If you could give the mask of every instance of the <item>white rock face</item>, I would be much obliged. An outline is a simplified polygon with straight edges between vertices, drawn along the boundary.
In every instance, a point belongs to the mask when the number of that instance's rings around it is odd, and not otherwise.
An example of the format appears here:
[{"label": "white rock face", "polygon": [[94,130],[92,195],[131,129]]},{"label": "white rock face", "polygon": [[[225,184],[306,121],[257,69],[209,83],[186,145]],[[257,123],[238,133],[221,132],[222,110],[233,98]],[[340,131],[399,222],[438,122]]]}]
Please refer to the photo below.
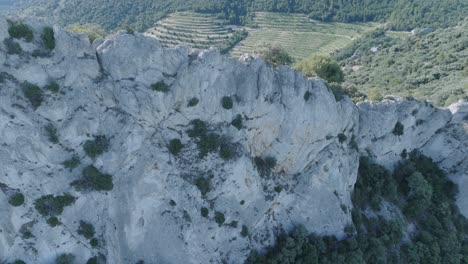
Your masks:
[{"label": "white rock face", "polygon": [[[135,263],[140,260],[150,263],[242,263],[252,248],[259,249],[272,244],[277,233],[302,223],[311,232],[341,236],[344,228],[350,222],[351,194],[357,175],[359,155],[370,154],[379,162],[391,168],[398,161],[402,151],[420,150],[437,160],[461,188],[468,188],[466,103],[459,103],[448,110],[433,108],[425,103],[395,99],[376,104],[366,103],[355,106],[347,97],[338,102],[322,81],[317,79],[307,80],[299,73],[287,67],[273,68],[259,59],[238,61],[211,50],[195,53],[185,48],[165,49],[156,40],[137,33],[120,32],[92,45],[84,35],[74,34],[55,28],[56,48],[46,56],[32,57],[31,52],[42,47],[40,36],[44,24],[36,23],[33,28],[36,39],[31,43],[15,40],[25,51],[20,55],[8,54],[5,45],[0,44],[0,125],[0,181],[5,187],[0,189],[0,262],[20,258],[29,263],[51,263],[60,253],[73,253],[80,264],[92,257],[103,253],[109,263]],[[201,120],[235,150],[235,158],[223,161],[216,151],[201,159],[195,140],[187,135],[191,120]],[[34,207],[34,201],[44,195],[69,193],[78,199],[58,217],[63,224],[52,229]],[[82,169],[89,164],[112,176],[114,188],[109,192],[78,191],[69,184],[80,178]],[[54,80],[61,86],[57,94],[44,90],[44,102],[35,110],[23,94],[21,84],[26,81],[43,87]],[[97,135],[104,135],[111,140],[108,151],[92,160],[84,153],[83,143]],[[92,223],[101,245],[93,249],[87,239],[77,233],[80,219]],[[270,175],[259,173],[254,157],[276,157],[277,163]],[[198,177],[210,178],[212,189],[203,196],[195,183]],[[7,202],[15,190],[25,194],[25,204],[16,208]],[[185,146],[176,157],[168,151],[169,140],[178,138]],[[57,130],[59,144],[51,143],[44,128],[51,123]],[[81,159],[79,167],[72,170],[65,169],[62,163],[75,155]],[[25,223],[31,223],[32,238],[22,238],[20,230]],[[468,200],[462,189],[459,201],[463,212],[468,214]],[[152,91],[151,84],[166,82],[169,92]],[[392,132],[397,120],[404,125],[404,134],[396,137]],[[233,99],[233,109],[224,109],[221,102],[226,95]],[[237,129],[231,123],[240,114],[243,119],[243,128]],[[215,220],[215,212],[224,213],[225,223],[219,226]],[[249,229],[249,237],[239,235],[243,224]],[[201,207],[209,208],[208,218],[201,216]],[[357,141],[361,153],[351,147],[352,140]],[[188,107],[191,98],[200,100],[196,106]],[[0,37],[8,37],[8,32],[0,28]],[[0,18],[0,26],[7,24]]]}]

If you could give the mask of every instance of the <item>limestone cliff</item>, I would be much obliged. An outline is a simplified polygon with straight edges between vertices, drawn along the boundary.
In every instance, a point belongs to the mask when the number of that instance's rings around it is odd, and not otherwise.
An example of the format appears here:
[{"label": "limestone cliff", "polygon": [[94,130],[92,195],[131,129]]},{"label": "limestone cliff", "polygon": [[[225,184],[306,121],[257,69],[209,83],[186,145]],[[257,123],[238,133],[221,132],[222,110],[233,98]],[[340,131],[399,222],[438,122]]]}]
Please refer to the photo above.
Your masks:
[{"label": "limestone cliff", "polygon": [[[351,194],[357,175],[359,155],[368,155],[391,169],[403,153],[418,150],[436,160],[460,186],[459,204],[463,213],[468,216],[468,199],[463,192],[468,186],[468,104],[461,102],[446,109],[433,108],[429,103],[390,98],[378,103],[353,104],[349,98],[337,99],[322,80],[305,78],[299,73],[287,67],[274,68],[259,59],[246,56],[239,60],[220,55],[215,50],[195,51],[185,48],[165,49],[156,40],[137,33],[120,32],[90,44],[86,36],[54,28],[55,49],[45,52],[40,36],[45,25],[35,21],[23,21],[33,29],[34,41],[14,40],[23,51],[12,55],[3,39],[10,38],[7,20],[0,19],[0,173],[0,260],[11,261],[19,257],[28,263],[51,263],[60,253],[73,253],[81,263],[100,253],[106,256],[108,263],[134,263],[140,260],[151,263],[241,263],[253,248],[259,249],[272,244],[277,231],[302,224],[312,233],[342,235],[344,226],[350,223]],[[46,195],[60,195],[64,192],[76,197],[76,201],[56,216],[62,224],[52,228],[35,208],[35,200]],[[91,165],[112,177],[113,187],[110,191],[83,190],[71,185],[82,177],[83,169]],[[204,132],[217,136],[219,144],[200,155],[205,142],[193,135],[194,120],[202,120]],[[90,157],[84,151],[85,142],[105,135],[109,145],[101,155]],[[87,239],[77,232],[80,220],[92,223],[100,246],[92,247]],[[35,106],[25,94],[25,82],[41,88],[41,103]],[[18,191],[25,195],[25,204],[14,208],[8,201]],[[168,149],[173,139],[179,139],[183,146],[177,156]],[[81,160],[76,168],[65,168],[63,162],[75,157]],[[60,88],[58,94],[44,87],[55,82]],[[51,127],[56,131],[56,141],[50,139]],[[20,234],[26,228],[31,232],[27,239]],[[272,158],[277,161],[273,166],[264,165]],[[402,127],[402,133],[395,133],[396,124]],[[208,215],[201,215],[202,207],[208,208]],[[249,235],[240,235],[244,225]],[[204,190],[198,179],[210,187]]]}]

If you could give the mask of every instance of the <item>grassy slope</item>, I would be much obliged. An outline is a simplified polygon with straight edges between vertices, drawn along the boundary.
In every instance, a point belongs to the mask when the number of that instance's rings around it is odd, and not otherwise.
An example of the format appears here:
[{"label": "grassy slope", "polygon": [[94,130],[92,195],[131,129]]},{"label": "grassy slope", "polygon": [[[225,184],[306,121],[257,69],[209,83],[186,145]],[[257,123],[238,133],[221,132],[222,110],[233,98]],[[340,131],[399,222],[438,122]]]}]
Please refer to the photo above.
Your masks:
[{"label": "grassy slope", "polygon": [[[441,29],[426,35],[413,36],[405,38],[396,38],[393,33],[379,34],[366,37],[338,53],[337,57],[345,67],[346,79],[343,87],[350,89],[354,88],[365,94],[372,90],[378,90],[382,95],[391,94],[405,96],[411,96],[417,99],[428,99],[439,105],[447,105],[463,98],[468,99],[468,19],[458,26],[445,29]],[[377,52],[371,51],[371,47],[377,47]]]},{"label": "grassy slope", "polygon": [[346,24],[348,23],[324,23],[309,19],[305,15],[297,14],[285,14],[279,13],[257,12],[252,23],[255,27],[248,28],[249,36],[232,50],[231,55],[237,56],[245,52],[253,53],[260,47],[265,44],[270,44],[279,45],[286,49],[297,61],[308,56],[313,53],[317,53],[328,54],[349,44],[355,39],[365,32],[375,28],[376,24],[372,23]]}]

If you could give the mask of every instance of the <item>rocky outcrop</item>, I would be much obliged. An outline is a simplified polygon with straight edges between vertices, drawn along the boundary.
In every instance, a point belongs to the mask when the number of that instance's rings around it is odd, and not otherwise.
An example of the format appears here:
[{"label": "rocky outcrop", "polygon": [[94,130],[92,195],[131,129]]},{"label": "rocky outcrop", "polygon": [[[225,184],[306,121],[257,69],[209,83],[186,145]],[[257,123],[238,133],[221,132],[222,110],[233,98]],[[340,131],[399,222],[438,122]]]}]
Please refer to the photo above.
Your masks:
[{"label": "rocky outcrop", "polygon": [[[105,255],[109,263],[134,263],[141,259],[151,263],[242,263],[252,248],[262,248],[273,243],[276,232],[302,223],[311,232],[341,236],[343,227],[350,223],[351,194],[357,175],[359,155],[366,154],[390,168],[397,163],[403,151],[419,150],[437,160],[462,187],[467,178],[467,103],[460,103],[449,109],[437,109],[426,103],[395,98],[378,103],[363,103],[356,106],[346,97],[338,101],[322,80],[305,78],[299,73],[287,67],[274,68],[259,59],[250,58],[239,60],[223,56],[213,50],[193,51],[186,48],[165,49],[154,39],[135,33],[120,32],[90,44],[86,36],[54,28],[56,46],[53,51],[34,56],[35,51],[43,49],[40,35],[44,25],[27,20],[36,35],[32,43],[14,39],[24,51],[20,54],[8,54],[5,43],[0,44],[0,182],[11,191],[0,192],[0,208],[4,217],[0,218],[0,259],[9,261],[19,257],[29,263],[50,263],[60,253],[74,253],[80,263],[99,253]],[[34,201],[44,195],[68,193],[77,198],[74,204],[65,208],[59,219],[62,224],[52,228],[34,207]],[[113,177],[113,189],[109,191],[83,191],[69,185],[82,177],[82,169],[90,165]],[[188,134],[196,119],[203,121],[209,131],[221,139],[219,146],[205,156],[200,157],[200,140]],[[56,81],[61,89],[57,94],[44,89],[43,102],[35,109],[23,93],[25,81],[43,87]],[[109,141],[108,151],[91,159],[83,149],[84,142],[104,134]],[[100,246],[94,247],[77,232],[80,220],[92,223]],[[25,194],[25,203],[17,208],[7,203],[12,189]],[[168,150],[172,139],[179,139],[184,146],[176,156]],[[77,156],[81,164],[75,169],[65,169],[63,162]],[[0,18],[0,40],[8,38],[7,23]],[[48,124],[56,128],[58,143],[49,140]],[[26,238],[19,232],[26,223],[33,237]],[[397,121],[404,127],[402,135],[393,133]],[[228,97],[232,100],[232,109],[221,102]],[[468,210],[462,191],[459,204]],[[265,164],[273,157],[277,161],[274,167]],[[207,217],[201,213],[202,207],[209,208]],[[200,187],[201,177],[209,188]]]}]

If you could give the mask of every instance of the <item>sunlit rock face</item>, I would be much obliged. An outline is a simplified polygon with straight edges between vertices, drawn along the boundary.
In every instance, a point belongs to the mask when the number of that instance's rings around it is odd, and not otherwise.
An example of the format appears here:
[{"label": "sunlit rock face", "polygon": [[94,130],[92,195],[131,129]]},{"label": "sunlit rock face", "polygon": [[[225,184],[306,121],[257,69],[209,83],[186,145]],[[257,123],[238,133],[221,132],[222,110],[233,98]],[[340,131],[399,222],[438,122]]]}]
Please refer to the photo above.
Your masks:
[{"label": "sunlit rock face", "polygon": [[[73,253],[78,263],[84,263],[91,257],[101,254],[111,263],[135,263],[140,260],[151,263],[242,263],[252,248],[259,249],[272,244],[277,233],[302,223],[310,232],[342,236],[344,227],[351,222],[351,194],[357,175],[360,155],[368,155],[391,169],[400,160],[402,151],[419,150],[435,159],[461,187],[459,202],[463,213],[468,213],[468,198],[464,198],[463,188],[467,188],[467,103],[459,103],[448,110],[434,108],[428,103],[391,98],[379,103],[363,103],[356,106],[346,97],[338,101],[322,80],[305,78],[299,73],[287,67],[274,68],[259,59],[251,58],[238,60],[221,55],[214,50],[194,51],[183,47],[172,49],[163,48],[156,40],[137,33],[120,32],[90,44],[86,36],[67,32],[54,27],[55,49],[45,52],[40,35],[45,25],[37,21],[25,20],[35,34],[33,42],[15,39],[24,52],[11,55],[2,39],[9,38],[7,20],[0,19],[0,205],[0,260],[11,261],[19,257],[28,263],[51,263],[61,253]],[[51,227],[35,208],[34,201],[46,194],[76,196],[76,201],[57,216],[62,225]],[[82,177],[82,170],[90,165],[113,178],[113,189],[109,191],[79,190],[70,184]],[[204,140],[190,135],[194,119],[206,125],[206,134],[216,138],[217,144],[201,156]],[[109,143],[105,152],[92,158],[84,152],[84,143],[100,135],[105,135]],[[43,89],[42,103],[34,108],[24,92],[25,81]],[[81,220],[92,223],[99,246],[91,247],[90,241],[77,232]],[[15,208],[8,203],[11,195],[18,192],[24,193],[25,203]],[[173,139],[179,139],[184,146],[176,156],[169,150]],[[63,162],[77,156],[81,162],[75,169],[64,168]],[[57,143],[51,142],[47,128],[50,124],[56,129]],[[44,87],[55,81],[61,89],[56,94]],[[397,135],[393,132],[397,121],[403,125],[403,134]],[[202,192],[199,180],[203,178],[209,187]],[[26,226],[33,236],[28,238],[23,235]],[[264,165],[272,158],[277,161],[271,166]],[[208,215],[201,215],[202,207],[208,208]],[[232,102],[232,107],[226,107],[225,100]],[[244,225],[249,234],[241,233]]]}]

